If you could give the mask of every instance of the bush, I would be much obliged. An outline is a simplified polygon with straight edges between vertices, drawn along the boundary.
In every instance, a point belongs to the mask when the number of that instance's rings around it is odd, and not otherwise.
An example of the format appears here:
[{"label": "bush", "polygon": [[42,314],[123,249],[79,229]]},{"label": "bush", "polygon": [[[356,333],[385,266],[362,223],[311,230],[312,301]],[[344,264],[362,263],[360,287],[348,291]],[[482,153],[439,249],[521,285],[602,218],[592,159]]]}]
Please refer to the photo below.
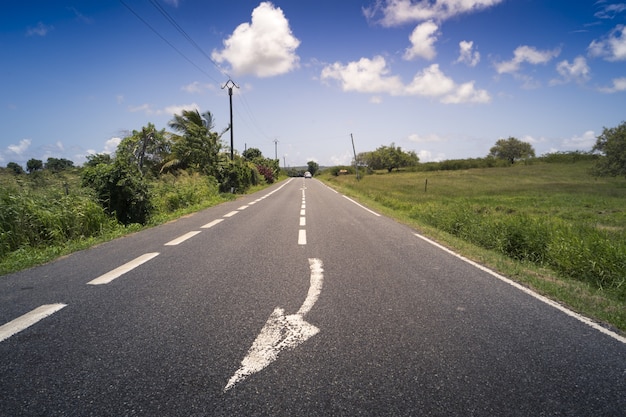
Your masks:
[{"label": "bush", "polygon": [[154,209],[154,215],[161,215],[173,213],[178,210],[199,205],[206,201],[210,201],[215,200],[218,196],[218,187],[216,178],[201,175],[197,173],[191,174],[182,171],[179,175],[167,174],[162,177],[152,188],[152,198]]}]

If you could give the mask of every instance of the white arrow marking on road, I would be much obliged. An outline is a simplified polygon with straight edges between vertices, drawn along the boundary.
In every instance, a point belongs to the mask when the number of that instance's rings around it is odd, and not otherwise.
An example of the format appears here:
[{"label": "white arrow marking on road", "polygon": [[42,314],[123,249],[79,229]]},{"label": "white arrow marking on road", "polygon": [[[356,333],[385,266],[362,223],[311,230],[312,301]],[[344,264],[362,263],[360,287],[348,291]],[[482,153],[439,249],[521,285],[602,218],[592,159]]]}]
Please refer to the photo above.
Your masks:
[{"label": "white arrow marking on road", "polygon": [[309,259],[311,275],[309,291],[303,304],[296,314],[290,315],[285,315],[284,310],[278,307],[274,310],[250,348],[240,367],[230,379],[224,389],[224,393],[251,375],[260,371],[277,359],[282,350],[293,349],[321,331],[317,327],[305,321],[303,317],[309,312],[319,297],[323,282],[323,265],[320,259]]}]

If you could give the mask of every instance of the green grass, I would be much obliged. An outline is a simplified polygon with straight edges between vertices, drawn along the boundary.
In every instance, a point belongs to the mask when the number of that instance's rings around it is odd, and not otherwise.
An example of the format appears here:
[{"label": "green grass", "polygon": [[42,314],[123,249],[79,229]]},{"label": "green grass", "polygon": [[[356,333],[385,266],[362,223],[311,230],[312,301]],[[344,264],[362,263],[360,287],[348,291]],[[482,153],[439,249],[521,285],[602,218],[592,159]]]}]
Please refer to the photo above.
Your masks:
[{"label": "green grass", "polygon": [[465,255],[487,265],[551,298],[568,305],[575,310],[626,331],[626,181],[622,178],[596,178],[588,174],[592,161],[574,163],[539,163],[501,168],[487,168],[453,171],[378,173],[366,176],[359,181],[353,176],[322,176],[328,183],[449,246],[461,251]]}]

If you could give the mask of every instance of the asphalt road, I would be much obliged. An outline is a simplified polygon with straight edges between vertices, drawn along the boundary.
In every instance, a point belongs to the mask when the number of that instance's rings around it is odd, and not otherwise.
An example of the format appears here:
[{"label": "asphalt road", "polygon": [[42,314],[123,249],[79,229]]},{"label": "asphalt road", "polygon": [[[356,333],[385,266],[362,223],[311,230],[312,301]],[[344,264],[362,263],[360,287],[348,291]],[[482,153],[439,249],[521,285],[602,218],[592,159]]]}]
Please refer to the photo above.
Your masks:
[{"label": "asphalt road", "polygon": [[417,236],[414,231],[353,202],[314,179],[298,178],[164,225],[92,248],[37,268],[0,277],[0,416],[560,416],[626,416],[626,340],[576,317]]}]

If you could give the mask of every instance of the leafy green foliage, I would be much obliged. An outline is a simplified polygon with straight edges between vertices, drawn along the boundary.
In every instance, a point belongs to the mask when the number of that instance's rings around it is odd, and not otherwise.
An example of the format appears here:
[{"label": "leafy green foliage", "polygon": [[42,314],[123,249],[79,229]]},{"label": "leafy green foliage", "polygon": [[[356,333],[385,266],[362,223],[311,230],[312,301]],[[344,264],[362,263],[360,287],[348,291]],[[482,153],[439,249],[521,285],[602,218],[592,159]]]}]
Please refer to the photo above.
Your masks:
[{"label": "leafy green foliage", "polygon": [[24,174],[24,170],[22,166],[17,163],[13,162],[9,162],[6,167],[10,172],[17,175]]},{"label": "leafy green foliage", "polygon": [[116,159],[112,164],[100,163],[94,166],[85,167],[82,174],[82,185],[93,189],[100,203],[108,213],[115,216],[119,222],[126,225],[133,223],[146,224],[151,210],[151,204],[149,196],[148,184],[141,174],[137,166],[125,164],[125,161]]},{"label": "leafy green foliage", "polygon": [[626,122],[622,122],[620,125],[614,128],[604,128],[602,134],[597,137],[597,141],[593,148],[594,151],[600,152],[603,156],[597,163],[593,170],[597,175],[616,176],[622,176],[626,177]]},{"label": "leafy green foliage", "polygon": [[513,137],[509,137],[508,139],[499,139],[491,149],[489,155],[501,159],[507,160],[512,166],[516,160],[525,159],[535,157],[535,151],[529,143],[521,141]]},{"label": "leafy green foliage", "polygon": [[389,173],[394,169],[399,170],[400,168],[411,167],[417,165],[419,161],[417,154],[413,151],[404,152],[399,145],[397,148],[393,142],[390,146],[382,146],[371,152],[360,153],[357,158],[359,163],[367,165],[371,170],[377,170],[386,169]]},{"label": "leafy green foliage", "polygon": [[319,169],[319,165],[317,162],[313,161],[308,161],[307,164],[308,168],[308,172],[313,176],[317,173]]},{"label": "leafy green foliage", "polygon": [[60,172],[67,169],[72,168],[74,165],[73,161],[63,158],[57,158],[49,157],[45,165],[45,168],[54,172]]},{"label": "leafy green foliage", "polygon": [[43,168],[43,163],[42,161],[37,159],[32,158],[27,161],[27,171],[30,173],[44,169]]}]

